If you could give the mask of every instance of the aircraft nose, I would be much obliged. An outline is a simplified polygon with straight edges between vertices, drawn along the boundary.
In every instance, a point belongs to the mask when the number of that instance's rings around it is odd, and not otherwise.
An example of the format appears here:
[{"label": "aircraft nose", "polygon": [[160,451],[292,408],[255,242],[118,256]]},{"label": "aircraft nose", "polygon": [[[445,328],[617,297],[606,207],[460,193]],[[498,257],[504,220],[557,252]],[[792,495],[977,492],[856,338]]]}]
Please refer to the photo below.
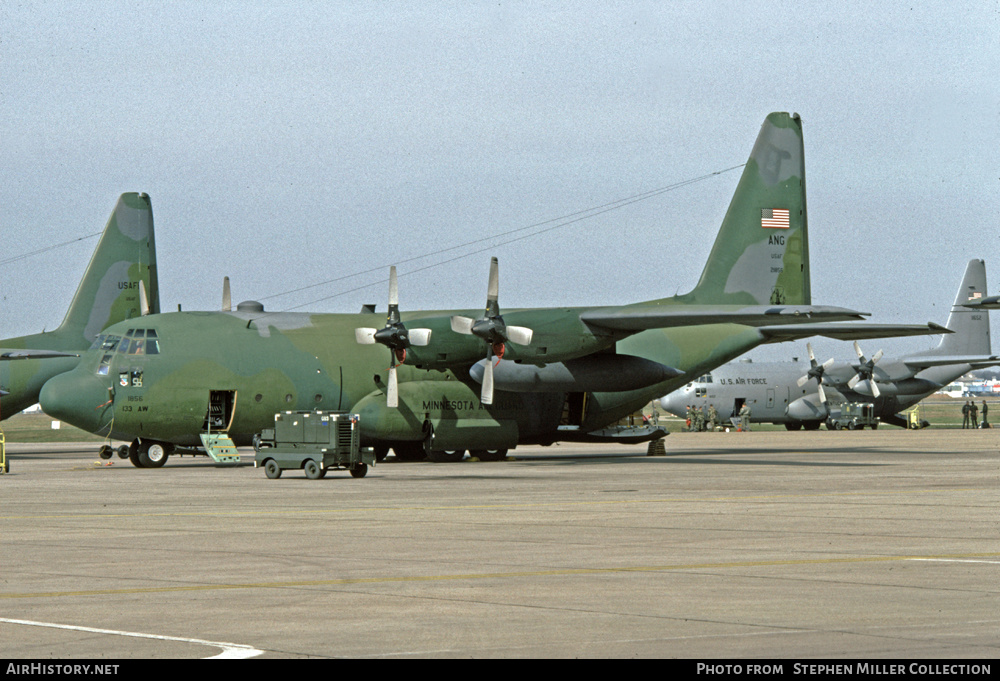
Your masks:
[{"label": "aircraft nose", "polygon": [[44,412],[54,418],[59,419],[91,433],[97,432],[102,426],[107,425],[106,410],[99,408],[110,400],[109,390],[93,375],[82,375],[73,371],[52,377],[44,385],[39,396],[39,402]]},{"label": "aircraft nose", "polygon": [[678,390],[660,399],[660,405],[663,410],[676,415],[676,410],[679,409],[682,400]]}]

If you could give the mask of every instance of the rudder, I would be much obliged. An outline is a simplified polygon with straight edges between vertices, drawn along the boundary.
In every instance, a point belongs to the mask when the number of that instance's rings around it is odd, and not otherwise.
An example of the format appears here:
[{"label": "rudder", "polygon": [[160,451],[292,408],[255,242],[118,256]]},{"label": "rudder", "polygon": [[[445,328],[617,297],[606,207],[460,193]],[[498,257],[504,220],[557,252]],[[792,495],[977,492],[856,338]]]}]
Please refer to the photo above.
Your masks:
[{"label": "rudder", "polygon": [[101,330],[114,323],[141,315],[139,280],[143,281],[147,293],[150,313],[159,312],[158,286],[152,211],[150,198],[144,193],[123,193],[118,200],[62,323],[55,332],[79,347],[87,347]]},{"label": "rudder", "polygon": [[811,301],[808,248],[804,154],[801,121],[798,115],[778,112],[767,115],[726,214],[704,270],[696,287],[683,297],[688,302],[702,304],[769,304],[810,305]]},{"label": "rudder", "polygon": [[944,335],[936,348],[929,354],[950,356],[955,355],[991,355],[991,348],[989,310],[981,308],[969,308],[962,305],[968,301],[986,296],[986,280],[985,261],[978,259],[974,259],[969,261],[946,326],[955,333]]}]

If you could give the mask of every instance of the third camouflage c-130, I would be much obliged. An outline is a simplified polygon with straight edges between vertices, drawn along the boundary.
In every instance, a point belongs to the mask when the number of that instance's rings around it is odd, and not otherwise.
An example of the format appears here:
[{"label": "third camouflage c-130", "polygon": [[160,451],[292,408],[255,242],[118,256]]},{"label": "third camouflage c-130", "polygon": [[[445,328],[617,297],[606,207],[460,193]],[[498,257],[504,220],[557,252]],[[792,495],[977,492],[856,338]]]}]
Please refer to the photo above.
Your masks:
[{"label": "third camouflage c-130", "polygon": [[[47,413],[91,432],[131,441],[132,462],[143,467],[161,466],[175,446],[197,446],[205,429],[226,430],[236,445],[247,444],[283,410],[348,410],[359,414],[362,443],[407,459],[451,460],[467,449],[481,458],[501,458],[516,445],[596,438],[595,432],[642,407],[646,403],[762,343],[847,332],[831,322],[862,319],[853,309],[811,305],[801,121],[798,116],[775,112],[765,119],[698,284],[687,294],[624,306],[499,310],[497,269],[492,269],[486,311],[399,311],[392,276],[389,316],[381,326],[373,314],[265,313],[258,303],[242,304],[233,312],[181,312],[152,315],[108,328],[75,371],[52,379],[42,388],[41,405]],[[926,326],[896,327],[899,335],[927,333]]]}]

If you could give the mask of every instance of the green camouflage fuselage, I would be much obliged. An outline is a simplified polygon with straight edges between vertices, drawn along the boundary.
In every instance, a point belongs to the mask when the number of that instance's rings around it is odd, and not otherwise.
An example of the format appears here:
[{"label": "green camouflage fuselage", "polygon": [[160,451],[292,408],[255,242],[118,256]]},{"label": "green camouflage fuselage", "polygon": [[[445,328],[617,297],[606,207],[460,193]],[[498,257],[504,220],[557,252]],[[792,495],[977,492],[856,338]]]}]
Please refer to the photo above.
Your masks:
[{"label": "green camouflage fuselage", "polygon": [[[419,360],[411,355],[399,368],[400,408],[388,409],[385,396],[389,351],[381,346],[358,346],[354,330],[372,322],[372,314],[317,314],[283,313],[262,316],[243,313],[181,312],[148,316],[109,327],[100,338],[123,336],[133,327],[156,331],[156,353],[129,353],[120,342],[112,352],[98,347],[89,351],[77,368],[65,376],[72,392],[65,399],[79,405],[71,422],[87,430],[121,439],[146,438],[183,445],[199,445],[199,434],[205,431],[211,391],[232,393],[233,405],[225,426],[237,445],[249,443],[253,435],[272,425],[275,413],[286,410],[350,410],[361,414],[362,437],[369,443],[422,441],[427,421],[433,426],[437,443],[443,448],[512,447],[519,443],[549,443],[561,438],[558,431],[569,396],[562,392],[527,393],[499,391],[492,405],[480,404],[480,385],[469,377],[468,366],[483,356],[482,341],[437,328],[432,350],[453,362],[469,358],[461,368],[426,369],[410,365]],[[596,334],[579,321],[580,309],[512,310],[504,315],[514,324],[545,317],[546,325],[538,324],[532,348],[509,348],[507,359],[544,350],[554,362],[617,346],[617,352],[653,360],[694,374],[733,358],[762,342],[756,329],[731,323],[645,331],[620,340],[607,332]],[[584,432],[604,427],[690,379],[684,376],[630,392],[585,393],[573,402],[581,410],[571,418]],[[47,387],[46,410],[60,417],[59,379]],[[448,318],[449,313],[420,313],[420,317]],[[403,318],[412,327],[425,322]]]}]

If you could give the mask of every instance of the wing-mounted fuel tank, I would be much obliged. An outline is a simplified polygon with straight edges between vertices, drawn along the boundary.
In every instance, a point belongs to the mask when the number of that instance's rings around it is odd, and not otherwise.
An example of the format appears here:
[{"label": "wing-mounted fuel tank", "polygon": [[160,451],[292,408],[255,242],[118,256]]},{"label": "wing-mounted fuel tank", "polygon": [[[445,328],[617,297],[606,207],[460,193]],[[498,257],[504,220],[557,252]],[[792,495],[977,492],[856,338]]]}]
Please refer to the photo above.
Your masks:
[{"label": "wing-mounted fuel tank", "polygon": [[[493,369],[493,379],[495,387],[500,390],[515,392],[621,392],[645,388],[684,374],[684,372],[647,359],[626,355],[598,354],[539,366],[506,360],[500,360]],[[474,380],[481,384],[485,370],[485,359],[472,366],[469,373]]]},{"label": "wing-mounted fuel tank", "polygon": [[558,425],[563,399],[562,395],[534,395],[498,392],[492,405],[486,406],[481,403],[478,385],[454,380],[403,381],[399,385],[399,403],[397,408],[388,408],[384,391],[374,391],[355,404],[352,410],[360,415],[359,424],[363,445],[373,442],[423,442],[432,437],[432,449],[509,449],[543,431],[553,433]]}]

